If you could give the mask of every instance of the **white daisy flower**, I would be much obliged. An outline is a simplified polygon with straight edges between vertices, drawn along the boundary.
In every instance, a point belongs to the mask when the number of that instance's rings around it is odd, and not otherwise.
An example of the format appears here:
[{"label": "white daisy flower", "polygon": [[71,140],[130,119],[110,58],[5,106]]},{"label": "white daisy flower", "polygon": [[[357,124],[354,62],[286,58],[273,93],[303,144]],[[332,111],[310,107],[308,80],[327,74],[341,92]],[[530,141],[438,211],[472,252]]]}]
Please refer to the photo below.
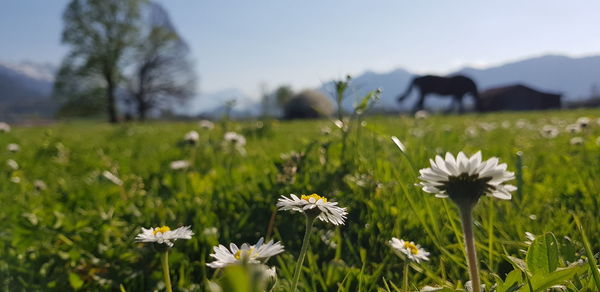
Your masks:
[{"label": "white daisy flower", "polygon": [[184,140],[189,143],[191,144],[195,144],[198,143],[199,139],[199,136],[198,132],[194,131],[189,131],[191,132],[186,133],[184,137]]},{"label": "white daisy flower", "polygon": [[170,164],[170,168],[173,170],[179,170],[188,168],[191,165],[189,161],[185,160],[179,160],[175,161],[172,161]]},{"label": "white daisy flower", "polygon": [[7,145],[7,150],[10,152],[19,152],[20,150],[20,146],[18,144],[12,143]]},{"label": "white daisy flower", "polygon": [[215,268],[222,268],[230,265],[237,264],[247,261],[248,263],[257,264],[270,257],[283,252],[284,248],[279,241],[275,243],[271,240],[263,245],[264,239],[261,237],[255,245],[250,245],[246,243],[242,244],[239,248],[236,244],[231,243],[228,250],[225,246],[221,245],[213,247],[214,253],[209,255],[216,260],[207,264],[208,267]]},{"label": "white daisy flower", "polygon": [[557,127],[550,125],[547,125],[543,126],[540,132],[541,135],[545,138],[555,138],[559,133],[559,131]]},{"label": "white daisy flower", "polygon": [[10,132],[11,128],[10,125],[4,122],[0,122],[0,133],[3,132]]},{"label": "white daisy flower", "polygon": [[47,189],[47,186],[45,182],[41,180],[35,180],[34,182],[34,186],[38,191],[42,191]]},{"label": "white daisy flower", "polygon": [[19,165],[16,161],[12,159],[8,159],[6,163],[9,168],[13,170],[17,170],[19,169]]},{"label": "white daisy flower", "polygon": [[587,117],[581,117],[577,119],[576,124],[579,125],[580,128],[586,128],[590,125],[591,121],[591,119]]},{"label": "white daisy flower", "polygon": [[565,127],[565,129],[566,131],[572,134],[580,133],[581,131],[581,127],[577,124],[570,124]]},{"label": "white daisy flower", "polygon": [[214,123],[208,120],[202,120],[199,122],[199,126],[204,129],[207,130],[212,130],[214,127]]},{"label": "white daisy flower", "polygon": [[280,210],[289,210],[304,213],[309,216],[313,216],[325,222],[329,222],[335,225],[343,225],[347,214],[346,209],[338,206],[338,202],[328,202],[327,198],[315,194],[309,195],[303,195],[299,198],[292,193],[289,198],[281,196],[278,201],[277,206]]},{"label": "white daisy flower", "polygon": [[388,242],[392,248],[397,254],[403,258],[407,258],[411,261],[418,263],[421,261],[428,261],[429,259],[428,257],[430,253],[426,251],[417,244],[413,242],[406,241],[394,237]]},{"label": "white daisy flower", "polygon": [[425,119],[429,117],[429,113],[427,111],[423,110],[420,110],[416,112],[414,116],[415,116],[416,119]]},{"label": "white daisy flower", "polygon": [[173,241],[180,239],[190,239],[194,234],[190,229],[191,226],[185,226],[172,230],[167,226],[164,226],[146,229],[142,227],[142,232],[136,236],[135,240],[139,242],[155,242],[159,244],[165,244],[169,247],[173,247]]},{"label": "white daisy flower", "polygon": [[430,159],[431,168],[420,169],[420,177],[422,189],[426,192],[436,194],[436,197],[443,198],[448,197],[460,205],[461,203],[475,204],[482,195],[486,195],[505,200],[511,200],[511,192],[516,190],[515,186],[502,183],[514,179],[514,173],[506,171],[507,165],[504,163],[498,165],[499,159],[494,157],[482,162],[481,152],[478,152],[469,158],[461,151],[456,158],[451,153],[446,153],[444,160],[440,155],[435,157],[435,161]]},{"label": "white daisy flower", "polygon": [[395,136],[391,136],[392,141],[396,144],[399,149],[404,153],[406,153],[406,148],[404,144]]},{"label": "white daisy flower", "polygon": [[226,142],[234,145],[240,147],[244,146],[246,144],[246,140],[244,136],[234,132],[228,132],[224,134],[224,141]]},{"label": "white daisy flower", "polygon": [[585,140],[581,137],[574,137],[570,139],[570,144],[573,145],[582,145],[584,141]]}]

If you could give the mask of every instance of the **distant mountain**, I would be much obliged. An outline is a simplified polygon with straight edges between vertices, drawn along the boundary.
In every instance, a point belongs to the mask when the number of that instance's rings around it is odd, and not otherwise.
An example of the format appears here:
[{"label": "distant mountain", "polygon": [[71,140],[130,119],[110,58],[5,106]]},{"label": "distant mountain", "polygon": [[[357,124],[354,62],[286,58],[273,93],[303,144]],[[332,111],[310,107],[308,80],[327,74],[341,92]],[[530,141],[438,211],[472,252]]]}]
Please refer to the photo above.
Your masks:
[{"label": "distant mountain", "polygon": [[192,100],[183,108],[177,110],[178,113],[191,116],[200,115],[215,117],[221,117],[225,112],[225,103],[231,100],[235,100],[236,102],[232,112],[232,117],[241,117],[254,116],[258,115],[260,110],[259,101],[256,100],[238,89],[231,88],[214,92],[206,93],[201,93]]},{"label": "distant mountain", "polygon": [[[585,99],[591,95],[591,89],[595,86],[600,87],[600,56],[577,58],[553,55],[542,56],[508,63],[503,65],[480,69],[466,67],[447,75],[463,74],[473,78],[477,83],[480,91],[497,86],[519,83],[544,91],[563,93],[563,101],[569,101]],[[416,100],[416,94],[414,90],[411,97],[399,105],[394,98],[405,91],[414,74],[402,69],[397,69],[387,73],[374,73],[369,71],[354,78],[350,84],[352,89],[344,106],[345,110],[350,110],[354,99],[365,95],[369,91],[379,88],[383,90],[382,98],[377,107],[387,109],[405,110],[411,108]],[[450,99],[435,97],[427,101],[426,107],[446,107]],[[329,82],[322,86],[320,90],[329,94],[333,92],[333,83]]]},{"label": "distant mountain", "polygon": [[[520,83],[542,91],[562,93],[564,101],[579,101],[590,96],[593,87],[600,88],[600,56],[576,58],[556,55],[545,55],[481,69],[466,67],[448,75],[460,73],[471,77],[476,81],[481,91],[493,87]],[[58,107],[50,97],[56,67],[48,64],[39,64],[28,62],[17,64],[0,62],[0,121],[14,119],[25,116],[51,117]],[[414,74],[403,69],[397,69],[390,72],[378,73],[368,71],[353,78],[348,95],[344,104],[345,109],[350,110],[357,99],[365,95],[368,91],[383,88],[382,98],[377,105],[382,110],[405,110],[412,107],[416,99],[416,93],[399,105],[394,98],[404,92]],[[233,99],[238,100],[232,115],[239,117],[258,115],[260,111],[260,101],[236,89],[226,89],[215,92],[200,94],[185,106],[177,108],[176,112],[187,115],[194,116],[201,114],[217,117],[223,114],[225,101]],[[430,108],[446,106],[450,100],[446,98],[431,98],[425,105]],[[333,82],[327,82],[318,89],[331,96],[333,95]]]},{"label": "distant mountain", "polygon": [[53,82],[55,67],[49,64],[38,64],[30,62],[25,62],[18,64],[0,62],[0,119],[10,121],[19,119],[20,117],[27,116],[49,117],[53,115],[57,107],[54,101],[50,98]]}]

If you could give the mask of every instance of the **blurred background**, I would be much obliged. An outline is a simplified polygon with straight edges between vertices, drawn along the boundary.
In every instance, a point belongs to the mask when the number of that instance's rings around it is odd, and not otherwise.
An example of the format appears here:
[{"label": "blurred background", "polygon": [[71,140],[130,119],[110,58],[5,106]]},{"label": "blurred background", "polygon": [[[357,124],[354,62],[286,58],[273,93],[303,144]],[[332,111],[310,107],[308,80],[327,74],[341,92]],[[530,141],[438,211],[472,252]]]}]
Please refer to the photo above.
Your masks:
[{"label": "blurred background", "polygon": [[[21,0],[1,2],[0,9],[0,120],[15,123],[47,123],[59,118],[94,118],[117,122],[126,120],[213,118],[230,111],[231,116],[240,118],[260,116],[283,117],[290,100],[301,93],[309,99],[331,99],[312,103],[331,107],[333,81],[352,75],[350,95],[342,106],[350,110],[357,97],[380,87],[384,93],[373,111],[392,114],[410,110],[416,101],[416,92],[400,104],[394,98],[404,92],[413,76],[426,74],[445,75],[462,74],[474,79],[482,96],[489,99],[504,99],[508,96],[519,96],[518,100],[504,103],[488,110],[518,110],[541,109],[539,103],[526,101],[551,95],[560,97],[547,108],[591,107],[600,105],[600,39],[598,35],[600,3],[592,1],[568,3],[561,1],[503,1],[499,3],[484,3],[477,1],[343,1],[178,1],[112,0],[102,1],[64,0],[47,1]],[[451,101],[446,98],[433,97],[426,100],[425,107],[431,111],[446,109]]]}]

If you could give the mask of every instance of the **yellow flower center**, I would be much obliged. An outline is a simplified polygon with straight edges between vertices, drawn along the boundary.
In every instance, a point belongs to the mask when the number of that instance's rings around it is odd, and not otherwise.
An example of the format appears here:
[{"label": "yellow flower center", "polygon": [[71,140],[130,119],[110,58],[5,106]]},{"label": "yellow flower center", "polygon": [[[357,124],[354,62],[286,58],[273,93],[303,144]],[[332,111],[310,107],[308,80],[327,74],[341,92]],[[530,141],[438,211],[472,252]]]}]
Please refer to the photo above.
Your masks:
[{"label": "yellow flower center", "polygon": [[160,232],[161,233],[165,234],[163,233],[167,233],[165,232],[170,231],[170,228],[167,226],[163,226],[161,227],[155,228],[153,232],[154,236],[155,235]]},{"label": "yellow flower center", "polygon": [[405,248],[407,249],[414,255],[418,254],[418,249],[415,244],[414,244],[410,242],[405,242],[404,245]]},{"label": "yellow flower center", "polygon": [[320,196],[316,194],[313,194],[309,195],[302,195],[301,198],[303,200],[309,201],[310,198],[314,198],[316,201],[321,200],[325,203],[327,202],[327,198]]},{"label": "yellow flower center", "polygon": [[235,259],[240,260],[241,256],[242,258],[242,253],[246,253],[245,254],[248,258],[253,252],[254,248],[251,248],[247,250],[241,250],[243,249],[238,250],[234,255]]}]

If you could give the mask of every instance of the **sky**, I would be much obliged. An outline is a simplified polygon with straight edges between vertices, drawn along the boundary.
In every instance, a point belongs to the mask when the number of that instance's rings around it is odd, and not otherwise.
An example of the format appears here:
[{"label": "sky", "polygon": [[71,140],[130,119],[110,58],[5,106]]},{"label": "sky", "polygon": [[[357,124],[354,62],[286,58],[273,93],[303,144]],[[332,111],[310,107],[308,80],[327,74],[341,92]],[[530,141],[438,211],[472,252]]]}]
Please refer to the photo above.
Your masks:
[{"label": "sky", "polygon": [[[180,34],[189,43],[200,80],[199,90],[205,93],[236,88],[250,95],[258,96],[262,84],[269,90],[286,83],[299,90],[308,87],[316,87],[333,78],[341,78],[347,74],[357,75],[366,71],[385,72],[400,68],[419,73],[447,73],[465,66],[483,67],[549,53],[573,56],[600,55],[600,1],[509,0],[499,1],[422,0],[418,1],[383,0],[252,0],[156,0],[166,8]],[[0,61],[9,62],[31,61],[58,64],[69,48],[60,42],[62,27],[61,15],[69,0],[1,0],[0,5]]]}]

